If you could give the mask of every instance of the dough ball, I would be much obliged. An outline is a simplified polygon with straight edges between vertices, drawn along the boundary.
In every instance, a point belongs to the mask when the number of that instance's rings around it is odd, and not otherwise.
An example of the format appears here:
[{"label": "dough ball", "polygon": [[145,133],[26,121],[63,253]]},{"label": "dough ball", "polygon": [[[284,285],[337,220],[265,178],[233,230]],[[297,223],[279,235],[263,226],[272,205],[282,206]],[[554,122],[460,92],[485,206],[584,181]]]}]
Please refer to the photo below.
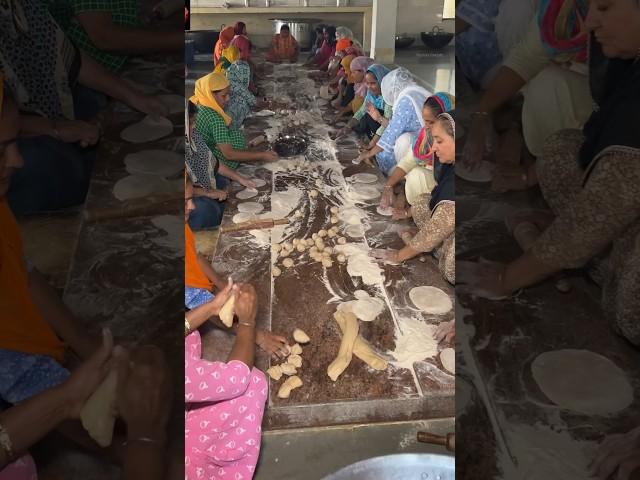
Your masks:
[{"label": "dough ball", "polygon": [[346,238],[344,237],[338,237],[338,241],[337,239],[338,244],[343,245],[347,243]]},{"label": "dough ball", "polygon": [[332,208],[331,206],[330,212],[333,214],[337,214],[338,212],[338,207],[334,206]]},{"label": "dough ball", "polygon": [[297,239],[293,239],[292,241],[292,245],[294,246],[297,246],[300,241],[300,240],[296,238]]},{"label": "dough ball", "polygon": [[300,218],[303,217],[303,214],[301,210],[296,210],[294,214],[295,219],[296,218]]},{"label": "dough ball", "polygon": [[294,263],[293,259],[289,258],[285,258],[282,263],[284,267],[289,268],[293,267]]},{"label": "dough ball", "polygon": [[333,216],[330,218],[330,222],[333,224],[339,223],[338,222],[339,220],[337,216]]},{"label": "dough ball", "polygon": [[298,243],[296,249],[300,252],[304,252],[306,249],[306,242],[302,242],[304,243]]},{"label": "dough ball", "polygon": [[314,239],[310,238],[307,238],[305,241],[306,245],[309,246],[313,246],[315,243]]},{"label": "dough ball", "polygon": [[322,259],[322,263],[323,267],[329,268],[332,267],[333,263],[330,258],[326,258],[326,257]]},{"label": "dough ball", "polygon": [[338,262],[343,264],[344,263],[346,262],[346,256],[344,254],[340,254],[336,256]]},{"label": "dough ball", "polygon": [[288,242],[284,242],[283,244],[282,242],[282,248],[288,250],[292,250],[293,248],[293,247],[292,243]]},{"label": "dough ball", "polygon": [[283,376],[282,368],[278,365],[269,368],[266,372],[273,380],[278,381]]},{"label": "dough ball", "polygon": [[332,247],[327,246],[327,247],[324,248],[323,253],[323,254],[327,254],[329,255],[333,254],[334,251]]},{"label": "dough ball", "polygon": [[326,236],[327,236],[327,231],[323,229],[322,229],[318,232],[318,236],[321,238],[322,238]]},{"label": "dough ball", "polygon": [[319,238],[315,240],[315,246],[319,249],[317,250],[322,250],[324,247],[324,243],[322,239],[320,238]]},{"label": "dough ball", "polygon": [[319,237],[317,233],[313,233],[311,238],[315,241],[318,237],[319,239]]},{"label": "dough ball", "polygon": [[277,277],[281,275],[282,272],[281,272],[280,268],[274,265],[272,268],[272,275],[273,277]]},{"label": "dough ball", "polygon": [[309,196],[312,198],[316,198],[318,195],[318,191],[314,189],[309,192]]},{"label": "dough ball", "polygon": [[329,258],[331,257],[331,253],[329,253],[326,249],[321,253],[323,254],[321,254],[323,258]]},{"label": "dough ball", "polygon": [[273,244],[271,248],[272,252],[278,253],[279,252],[282,250],[282,246],[279,244]]},{"label": "dough ball", "polygon": [[302,366],[302,358],[300,355],[296,354],[292,354],[287,358],[287,363],[294,366],[294,367],[299,368]]},{"label": "dough ball", "polygon": [[337,235],[335,231],[333,230],[329,230],[327,236],[328,234],[328,238],[333,238]]},{"label": "dough ball", "polygon": [[302,330],[298,328],[296,328],[293,332],[293,337],[295,341],[299,344],[305,344],[310,342],[310,337]]},{"label": "dough ball", "polygon": [[301,355],[302,353],[302,347],[297,343],[291,347],[290,352],[293,355]]},{"label": "dough ball", "polygon": [[282,372],[283,373],[288,376],[295,375],[297,371],[296,367],[292,364],[288,363],[284,363],[279,366]]},{"label": "dough ball", "polygon": [[290,250],[283,249],[279,252],[279,256],[282,258],[288,257],[289,256],[291,252]]},{"label": "dough ball", "polygon": [[314,245],[310,247],[309,252],[311,254],[315,254],[319,252],[318,247]]}]

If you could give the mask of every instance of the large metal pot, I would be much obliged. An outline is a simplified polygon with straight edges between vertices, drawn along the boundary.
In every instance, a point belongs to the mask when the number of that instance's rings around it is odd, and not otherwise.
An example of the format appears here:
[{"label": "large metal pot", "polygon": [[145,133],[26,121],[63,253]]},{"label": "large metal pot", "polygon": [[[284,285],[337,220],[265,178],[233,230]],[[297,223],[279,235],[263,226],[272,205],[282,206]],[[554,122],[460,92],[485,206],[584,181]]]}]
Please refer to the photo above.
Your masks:
[{"label": "large metal pot", "polygon": [[451,456],[428,454],[396,454],[373,458],[358,462],[348,466],[331,475],[324,477],[323,480],[406,480],[412,479],[445,480],[455,480],[455,458]]},{"label": "large metal pot", "polygon": [[274,26],[274,33],[279,33],[281,26],[285,24],[289,26],[291,35],[297,40],[301,50],[310,50],[312,41],[311,34],[313,30],[312,26],[315,21],[311,19],[272,19]]}]

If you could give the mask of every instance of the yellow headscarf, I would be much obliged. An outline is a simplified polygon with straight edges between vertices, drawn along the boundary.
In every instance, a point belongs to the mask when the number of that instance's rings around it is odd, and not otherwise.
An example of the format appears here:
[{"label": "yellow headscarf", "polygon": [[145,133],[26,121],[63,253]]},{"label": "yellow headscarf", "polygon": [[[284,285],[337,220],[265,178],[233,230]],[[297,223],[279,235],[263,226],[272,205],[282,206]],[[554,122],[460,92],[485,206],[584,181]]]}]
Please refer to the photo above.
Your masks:
[{"label": "yellow headscarf", "polygon": [[[228,68],[232,64],[239,60],[241,56],[240,50],[236,45],[232,45],[222,50],[222,56],[219,61],[214,70],[214,72],[220,73],[224,73]],[[226,58],[226,62],[224,61]]]},{"label": "yellow headscarf", "polygon": [[223,73],[212,72],[212,73],[198,79],[195,84],[195,90],[194,95],[190,98],[191,102],[197,105],[202,105],[211,108],[221,115],[227,127],[230,124],[232,119],[227,115],[214,97],[213,93],[224,89],[229,86],[229,82]]},{"label": "yellow headscarf", "polygon": [[342,59],[340,63],[344,68],[344,69],[348,83],[354,83],[353,77],[353,73],[351,71],[350,67],[352,60],[357,57],[354,55],[347,55]]}]

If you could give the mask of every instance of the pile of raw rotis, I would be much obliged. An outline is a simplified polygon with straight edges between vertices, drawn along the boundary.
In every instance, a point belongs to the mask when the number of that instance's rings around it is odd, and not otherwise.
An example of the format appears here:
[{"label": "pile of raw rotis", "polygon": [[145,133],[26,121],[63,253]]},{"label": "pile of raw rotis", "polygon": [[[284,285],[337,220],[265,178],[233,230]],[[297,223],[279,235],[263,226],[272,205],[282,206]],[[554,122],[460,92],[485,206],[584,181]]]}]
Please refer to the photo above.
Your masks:
[{"label": "pile of raw rotis", "polygon": [[284,399],[289,397],[291,391],[302,386],[303,382],[296,374],[298,369],[302,367],[303,360],[301,355],[303,351],[301,344],[306,344],[310,342],[310,338],[305,332],[300,329],[295,329],[293,333],[293,338],[296,343],[292,346],[287,346],[288,350],[288,356],[286,361],[278,365],[275,365],[269,368],[266,373],[275,381],[279,381],[284,376],[288,377],[281,385],[277,393],[278,397]]},{"label": "pile of raw rotis", "polygon": [[[290,242],[277,243],[272,245],[272,251],[277,254],[283,267],[290,268],[294,266],[295,262],[290,256],[295,250],[301,253],[307,252],[310,258],[320,263],[325,267],[330,268],[333,264],[333,256],[335,252],[334,248],[336,244],[343,245],[347,243],[346,238],[338,235],[339,231],[337,224],[339,220],[337,216],[338,210],[337,206],[331,208],[332,215],[330,219],[333,226],[327,230],[322,229],[315,233],[309,238],[294,239]],[[282,271],[276,264],[272,268],[272,275],[276,277],[280,275]],[[340,263],[346,263],[346,257],[344,254],[340,253],[334,257]],[[329,240],[334,242],[334,247],[326,244]],[[315,190],[309,193],[313,196]]]}]

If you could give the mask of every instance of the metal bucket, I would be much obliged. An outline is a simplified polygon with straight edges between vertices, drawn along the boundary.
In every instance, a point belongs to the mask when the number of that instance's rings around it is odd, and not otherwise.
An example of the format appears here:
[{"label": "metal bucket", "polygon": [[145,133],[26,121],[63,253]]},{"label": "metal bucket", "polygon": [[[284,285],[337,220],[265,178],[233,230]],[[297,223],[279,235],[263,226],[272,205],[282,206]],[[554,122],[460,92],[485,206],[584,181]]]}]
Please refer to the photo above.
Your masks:
[{"label": "metal bucket", "polygon": [[311,47],[312,38],[311,40],[312,25],[313,21],[302,19],[272,19],[274,26],[274,33],[279,33],[281,26],[285,24],[289,26],[291,35],[297,40],[301,50],[309,50]]},{"label": "metal bucket", "polygon": [[455,480],[455,458],[451,456],[430,454],[395,454],[369,459],[355,463],[344,468],[335,473],[325,477],[321,480],[444,480]]}]

